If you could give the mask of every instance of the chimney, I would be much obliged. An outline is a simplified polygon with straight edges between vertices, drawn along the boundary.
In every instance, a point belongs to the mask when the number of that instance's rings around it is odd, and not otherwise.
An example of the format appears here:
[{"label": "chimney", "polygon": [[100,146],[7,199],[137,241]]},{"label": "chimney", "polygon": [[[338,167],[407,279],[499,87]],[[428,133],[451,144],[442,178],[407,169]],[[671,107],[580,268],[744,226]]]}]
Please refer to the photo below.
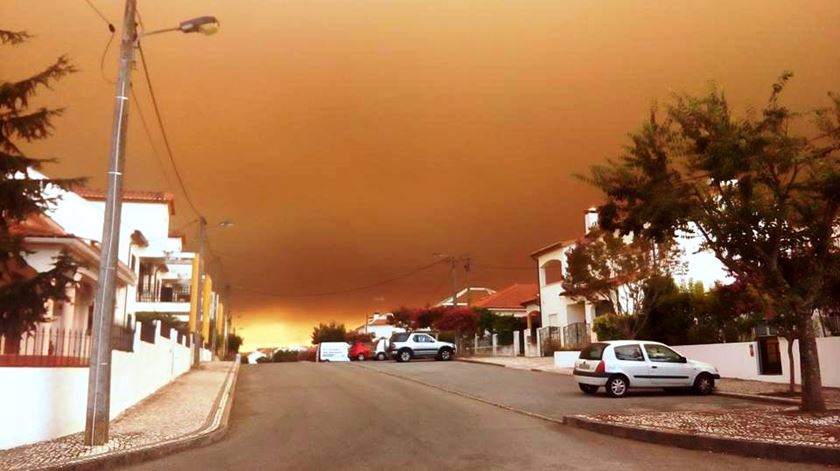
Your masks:
[{"label": "chimney", "polygon": [[591,207],[585,211],[585,215],[584,219],[585,225],[585,229],[584,233],[587,234],[593,229],[598,227],[598,213],[596,207]]}]

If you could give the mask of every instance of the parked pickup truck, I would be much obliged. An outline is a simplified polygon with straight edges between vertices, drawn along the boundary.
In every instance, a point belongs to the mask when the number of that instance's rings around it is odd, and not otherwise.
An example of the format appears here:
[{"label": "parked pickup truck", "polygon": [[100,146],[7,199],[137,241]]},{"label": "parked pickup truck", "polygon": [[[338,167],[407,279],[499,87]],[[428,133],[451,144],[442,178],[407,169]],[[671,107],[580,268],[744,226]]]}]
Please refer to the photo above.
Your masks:
[{"label": "parked pickup truck", "polygon": [[396,333],[391,338],[389,349],[391,358],[394,358],[398,362],[407,362],[415,358],[434,358],[438,360],[448,361],[452,359],[456,352],[455,344],[439,341],[427,332],[410,332],[408,333]]}]

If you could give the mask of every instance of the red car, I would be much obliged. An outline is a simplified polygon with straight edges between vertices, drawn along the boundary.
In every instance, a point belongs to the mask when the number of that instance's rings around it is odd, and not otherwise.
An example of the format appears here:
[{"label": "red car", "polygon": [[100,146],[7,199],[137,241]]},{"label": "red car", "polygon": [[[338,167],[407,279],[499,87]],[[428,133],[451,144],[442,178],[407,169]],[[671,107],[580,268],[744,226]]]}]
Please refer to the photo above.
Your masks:
[{"label": "red car", "polygon": [[372,355],[371,349],[365,343],[358,343],[353,344],[348,353],[348,355],[351,361],[354,360],[362,361],[370,359]]}]

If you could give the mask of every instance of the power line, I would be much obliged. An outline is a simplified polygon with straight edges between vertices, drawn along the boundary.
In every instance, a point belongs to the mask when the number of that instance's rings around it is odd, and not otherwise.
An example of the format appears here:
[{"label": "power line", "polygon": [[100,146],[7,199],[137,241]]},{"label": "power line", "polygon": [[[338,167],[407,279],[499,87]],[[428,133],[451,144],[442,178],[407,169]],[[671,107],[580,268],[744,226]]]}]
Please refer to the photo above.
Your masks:
[{"label": "power line", "polygon": [[156,117],[170,162],[171,162],[176,178],[188,204],[195,214],[201,216],[202,214],[193,202],[190,196],[176,162],[174,156],[162,118],[145,56],[143,49],[139,41],[137,47],[139,52],[148,90],[153,106],[154,113]]},{"label": "power line", "polygon": [[433,263],[418,267],[412,270],[390,278],[362,286],[334,291],[283,295],[285,294],[272,293],[240,286],[233,286],[235,290],[266,296],[284,298],[291,298],[314,297],[329,296],[354,292],[361,291],[380,286],[403,279],[421,272],[440,264],[440,260]]},{"label": "power line", "polygon": [[96,14],[109,26],[109,30],[113,33],[117,30],[114,26],[102,12],[93,4],[91,0],[84,0]]},{"label": "power line", "polygon": [[501,270],[533,270],[537,268],[536,266],[507,266],[489,265],[473,264],[472,266],[476,268],[490,269]]},{"label": "power line", "polygon": [[139,117],[147,139],[158,164],[158,166],[164,178],[169,186],[171,186],[171,182],[168,174],[166,171],[164,162],[156,148],[153,138],[138,99],[132,84],[130,84],[130,92],[135,105],[132,109],[135,109]]}]

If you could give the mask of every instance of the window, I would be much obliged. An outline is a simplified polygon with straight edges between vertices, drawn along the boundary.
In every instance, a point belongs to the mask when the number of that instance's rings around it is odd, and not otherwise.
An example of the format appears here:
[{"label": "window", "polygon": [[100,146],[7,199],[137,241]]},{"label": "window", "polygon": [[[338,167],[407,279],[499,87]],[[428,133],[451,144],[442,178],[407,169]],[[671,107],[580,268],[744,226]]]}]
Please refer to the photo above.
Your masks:
[{"label": "window", "polygon": [[560,261],[556,260],[550,260],[543,265],[542,269],[544,280],[544,286],[549,284],[556,283],[562,281],[563,276],[562,269],[562,265]]},{"label": "window", "polygon": [[408,338],[409,334],[407,333],[397,333],[393,335],[391,339],[392,342],[405,342]]},{"label": "window", "polygon": [[415,342],[422,343],[433,343],[434,341],[432,338],[427,335],[416,335],[414,338]]},{"label": "window", "polygon": [[682,356],[667,347],[663,345],[649,344],[645,344],[644,347],[650,360],[654,362],[671,362],[680,363],[683,361]]},{"label": "window", "polygon": [[641,349],[639,345],[626,345],[622,346],[618,346],[614,348],[615,355],[618,360],[631,361],[644,361],[644,358]]},{"label": "window", "polygon": [[579,359],[588,360],[601,360],[604,349],[609,345],[604,343],[592,343],[583,349],[580,354]]}]

